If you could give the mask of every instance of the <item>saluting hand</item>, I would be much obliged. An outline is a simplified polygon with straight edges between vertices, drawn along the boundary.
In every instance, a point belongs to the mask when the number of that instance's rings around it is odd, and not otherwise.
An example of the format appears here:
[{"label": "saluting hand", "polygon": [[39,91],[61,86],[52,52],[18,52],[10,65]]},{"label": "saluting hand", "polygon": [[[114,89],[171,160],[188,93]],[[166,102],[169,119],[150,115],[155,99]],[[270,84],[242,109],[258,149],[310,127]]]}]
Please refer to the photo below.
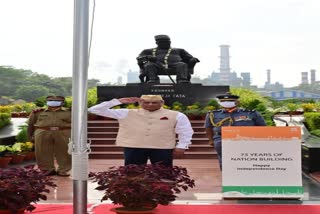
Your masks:
[{"label": "saluting hand", "polygon": [[141,101],[141,98],[137,97],[124,97],[126,98],[121,98],[117,99],[122,103],[124,104],[128,104],[135,103]]}]

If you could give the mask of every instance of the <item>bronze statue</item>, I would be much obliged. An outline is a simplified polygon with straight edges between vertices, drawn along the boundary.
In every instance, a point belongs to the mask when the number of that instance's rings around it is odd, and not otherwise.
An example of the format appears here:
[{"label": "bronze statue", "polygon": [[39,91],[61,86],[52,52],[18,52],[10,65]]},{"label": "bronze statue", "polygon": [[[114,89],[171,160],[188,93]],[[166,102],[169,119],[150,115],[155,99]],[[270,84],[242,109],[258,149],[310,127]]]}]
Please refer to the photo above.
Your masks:
[{"label": "bronze statue", "polygon": [[189,54],[186,50],[178,48],[171,48],[171,44],[170,37],[166,35],[156,35],[155,39],[157,46],[156,48],[146,49],[141,52],[137,58],[138,64],[140,68],[140,73],[139,77],[141,82],[154,83],[160,83],[159,75],[168,75],[172,82],[175,83],[171,76],[172,75],[176,75],[176,83],[190,83],[191,75],[193,73],[193,69],[196,63],[201,61]]}]

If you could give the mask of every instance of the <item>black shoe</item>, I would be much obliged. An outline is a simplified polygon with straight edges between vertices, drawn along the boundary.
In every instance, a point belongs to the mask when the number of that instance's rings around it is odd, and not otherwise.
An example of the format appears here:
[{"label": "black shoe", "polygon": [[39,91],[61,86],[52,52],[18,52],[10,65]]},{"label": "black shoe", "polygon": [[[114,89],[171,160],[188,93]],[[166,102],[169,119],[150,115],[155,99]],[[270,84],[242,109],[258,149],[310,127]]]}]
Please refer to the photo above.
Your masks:
[{"label": "black shoe", "polygon": [[46,176],[53,176],[57,175],[57,172],[54,170],[50,171],[43,171]]},{"label": "black shoe", "polygon": [[59,173],[58,171],[57,176],[65,177],[69,177],[71,175],[67,173]]}]

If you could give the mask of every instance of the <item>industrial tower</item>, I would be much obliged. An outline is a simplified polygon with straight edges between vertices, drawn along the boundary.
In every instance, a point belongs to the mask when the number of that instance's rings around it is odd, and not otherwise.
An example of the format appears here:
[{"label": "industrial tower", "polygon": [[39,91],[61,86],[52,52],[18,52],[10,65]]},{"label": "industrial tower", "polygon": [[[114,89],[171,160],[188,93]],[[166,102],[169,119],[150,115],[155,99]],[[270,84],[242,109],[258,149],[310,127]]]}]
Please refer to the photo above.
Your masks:
[{"label": "industrial tower", "polygon": [[231,78],[230,77],[231,70],[230,68],[230,64],[229,47],[231,46],[227,45],[220,45],[220,77],[220,81],[225,82],[229,82]]}]

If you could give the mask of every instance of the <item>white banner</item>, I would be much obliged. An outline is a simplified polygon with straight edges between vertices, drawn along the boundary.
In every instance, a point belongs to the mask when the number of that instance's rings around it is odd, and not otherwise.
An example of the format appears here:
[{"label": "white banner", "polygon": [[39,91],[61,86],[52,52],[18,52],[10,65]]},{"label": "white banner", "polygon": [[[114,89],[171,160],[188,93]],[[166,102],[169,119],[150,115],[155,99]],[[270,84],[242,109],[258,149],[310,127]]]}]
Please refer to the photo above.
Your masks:
[{"label": "white banner", "polygon": [[301,167],[301,132],[300,127],[222,127],[222,179],[223,193],[224,197],[237,198],[251,198],[255,197],[260,198],[301,198],[303,194]]}]

